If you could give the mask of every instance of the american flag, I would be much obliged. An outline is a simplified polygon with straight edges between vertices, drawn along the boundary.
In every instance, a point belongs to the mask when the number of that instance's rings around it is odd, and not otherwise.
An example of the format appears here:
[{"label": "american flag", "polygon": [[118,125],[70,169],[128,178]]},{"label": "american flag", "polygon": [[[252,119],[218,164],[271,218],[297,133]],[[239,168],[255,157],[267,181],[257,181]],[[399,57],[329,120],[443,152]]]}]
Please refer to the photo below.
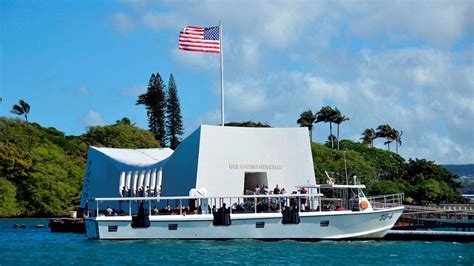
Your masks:
[{"label": "american flag", "polygon": [[219,30],[219,26],[209,27],[206,28],[193,26],[187,26],[180,31],[179,42],[179,49],[182,50],[198,52],[215,53],[220,53],[220,45]]}]

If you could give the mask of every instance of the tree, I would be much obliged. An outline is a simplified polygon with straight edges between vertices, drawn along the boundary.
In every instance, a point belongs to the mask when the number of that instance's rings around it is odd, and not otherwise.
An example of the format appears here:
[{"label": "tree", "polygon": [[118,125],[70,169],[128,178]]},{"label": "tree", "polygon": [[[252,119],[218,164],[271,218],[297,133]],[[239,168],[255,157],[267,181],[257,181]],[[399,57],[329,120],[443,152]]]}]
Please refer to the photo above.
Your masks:
[{"label": "tree", "polygon": [[[132,123],[131,122],[129,118],[125,117],[121,118],[123,119],[117,120],[116,119],[116,124],[132,125]],[[133,123],[134,126],[136,124],[134,123]]]},{"label": "tree", "polygon": [[398,147],[402,145],[402,142],[401,138],[403,134],[403,131],[398,132],[400,131],[394,129],[393,133],[393,137],[396,143],[396,152],[398,155]]},{"label": "tree", "polygon": [[30,106],[28,103],[21,99],[20,101],[19,99],[19,105],[15,104],[12,108],[11,112],[18,115],[24,115],[25,118],[28,135],[28,138],[29,148],[31,151],[31,142],[32,140],[31,131],[29,127],[28,115],[30,110]]},{"label": "tree", "polygon": [[166,103],[165,86],[161,77],[159,73],[151,75],[146,93],[139,95],[137,100],[136,105],[145,105],[147,110],[148,122],[149,130],[153,133],[156,140],[163,146],[165,145],[166,132],[165,127],[165,119]]},{"label": "tree", "polygon": [[312,140],[313,124],[314,124],[316,120],[316,116],[313,114],[311,110],[307,110],[300,114],[300,118],[297,121],[297,122],[300,126],[301,127],[307,127],[309,131],[310,142],[312,142]]},{"label": "tree", "polygon": [[117,124],[113,125],[90,127],[84,137],[86,143],[91,146],[118,148],[149,148],[160,147],[160,143],[154,139],[153,134],[149,131],[131,125],[123,124]]},{"label": "tree", "polygon": [[271,126],[266,123],[257,122],[251,121],[247,121],[243,122],[231,122],[225,123],[225,126],[240,127],[249,127],[266,128],[271,128]]},{"label": "tree", "polygon": [[336,112],[334,109],[329,106],[324,106],[326,107],[322,107],[316,114],[316,119],[315,123],[323,122],[327,123],[328,121],[330,125],[330,134],[328,138],[330,138],[331,142],[331,148],[334,148],[334,139],[332,132],[332,124],[334,119],[332,118],[335,116]]},{"label": "tree", "polygon": [[183,127],[182,118],[179,100],[175,80],[172,74],[170,74],[168,86],[167,104],[166,113],[166,128],[167,136],[169,140],[170,148],[175,149],[179,145],[180,141],[178,137],[184,134]]},{"label": "tree", "polygon": [[3,177],[0,177],[0,217],[5,216],[9,216],[18,214],[19,211],[16,200],[16,188],[13,183],[10,182]]},{"label": "tree", "polygon": [[337,142],[337,150],[339,150],[339,128],[341,123],[349,120],[349,118],[343,115],[337,107],[335,107],[335,112],[333,116],[332,115],[333,122],[337,124],[337,132],[336,136]]},{"label": "tree", "polygon": [[328,139],[327,144],[328,146],[330,142],[331,144],[338,141],[335,135],[331,134],[328,136]]},{"label": "tree", "polygon": [[393,142],[393,130],[390,125],[386,124],[382,125],[380,125],[377,127],[377,131],[376,133],[377,137],[384,138],[386,139],[386,143],[385,141],[384,145],[387,145],[388,151],[390,151],[390,143]]},{"label": "tree", "polygon": [[362,134],[362,137],[359,139],[361,139],[363,144],[368,145],[366,146],[370,148],[373,147],[373,142],[377,137],[375,130],[372,128],[366,128]]}]

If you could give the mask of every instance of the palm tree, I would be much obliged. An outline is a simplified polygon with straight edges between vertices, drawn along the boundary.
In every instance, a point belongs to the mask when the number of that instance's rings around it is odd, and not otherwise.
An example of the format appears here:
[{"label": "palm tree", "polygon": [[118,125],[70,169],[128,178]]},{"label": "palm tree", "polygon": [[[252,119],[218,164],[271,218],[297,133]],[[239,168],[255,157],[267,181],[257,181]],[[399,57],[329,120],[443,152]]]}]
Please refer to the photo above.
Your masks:
[{"label": "palm tree", "polygon": [[402,145],[402,141],[401,138],[403,134],[403,131],[398,132],[400,131],[393,129],[394,130],[393,135],[393,137],[396,143],[396,152],[398,155],[398,147]]},{"label": "palm tree", "polygon": [[337,107],[335,107],[335,113],[333,117],[332,116],[333,121],[331,121],[337,124],[337,132],[336,136],[337,142],[337,150],[339,150],[339,129],[340,125],[342,122],[350,120],[349,118],[343,115]]},{"label": "palm tree", "polygon": [[368,128],[367,130],[366,128],[362,134],[362,137],[359,139],[361,139],[363,144],[367,145],[369,147],[373,147],[373,142],[377,137],[375,130],[372,128]]},{"label": "palm tree", "polygon": [[387,145],[388,149],[389,152],[390,150],[390,143],[393,142],[394,138],[393,137],[393,130],[390,125],[386,124],[382,125],[380,125],[377,127],[377,131],[376,133],[377,137],[386,138],[387,141],[383,143],[385,144],[383,145]]},{"label": "palm tree", "polygon": [[31,132],[29,127],[28,116],[30,109],[30,105],[23,100],[19,100],[19,105],[15,104],[12,108],[11,113],[13,113],[19,115],[24,115],[26,122],[26,124],[29,140],[28,139],[29,144],[29,148],[31,151],[31,141],[32,137],[31,136]]},{"label": "palm tree", "polygon": [[[330,135],[328,136],[333,136],[332,131],[332,124],[334,119],[332,118],[335,116],[336,112],[334,109],[329,106],[324,106],[326,107],[322,107],[319,112],[316,113],[316,122],[314,123],[323,122],[329,122],[330,124]],[[334,148],[334,137],[329,137],[329,138],[331,141],[331,147]]]},{"label": "palm tree", "polygon": [[311,142],[312,142],[312,138],[313,124],[315,123],[316,119],[315,115],[313,114],[311,110],[307,110],[309,111],[304,111],[304,112],[300,114],[300,118],[297,121],[297,122],[300,126],[301,127],[307,127],[309,131],[310,141]]}]

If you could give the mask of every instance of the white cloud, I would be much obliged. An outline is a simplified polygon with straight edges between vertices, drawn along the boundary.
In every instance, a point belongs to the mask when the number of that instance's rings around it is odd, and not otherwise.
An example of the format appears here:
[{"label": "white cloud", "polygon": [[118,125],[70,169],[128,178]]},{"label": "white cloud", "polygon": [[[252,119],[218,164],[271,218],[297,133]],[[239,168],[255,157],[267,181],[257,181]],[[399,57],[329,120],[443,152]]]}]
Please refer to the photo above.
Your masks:
[{"label": "white cloud", "polygon": [[[187,137],[190,134],[201,125],[220,125],[221,123],[221,116],[220,109],[216,109],[208,112],[203,115],[198,115],[194,117],[184,117],[184,123],[186,127],[185,133],[183,137]],[[226,119],[224,121],[228,122]]]},{"label": "white cloud", "polygon": [[125,34],[128,33],[132,32],[135,28],[135,23],[133,19],[128,15],[124,13],[115,13],[111,15],[111,21],[115,29],[121,33]]},{"label": "white cloud", "polygon": [[447,1],[435,0],[433,1],[424,0],[420,1],[369,1],[345,2],[341,5],[346,9],[344,13],[351,22],[347,24],[351,32],[358,35],[367,36],[373,36],[384,34],[393,40],[398,41],[410,38],[414,38],[420,40],[424,40],[437,47],[449,47],[464,33],[473,29],[474,23],[472,19],[473,9],[472,1]]},{"label": "white cloud", "polygon": [[124,88],[119,93],[123,96],[137,96],[142,94],[145,93],[147,88],[143,86],[132,86]]},{"label": "white cloud", "polygon": [[89,110],[88,113],[80,117],[80,119],[86,127],[95,126],[105,125],[105,121],[104,120],[99,112],[93,110]]},{"label": "white cloud", "polygon": [[244,112],[253,113],[265,108],[266,101],[266,97],[265,92],[262,88],[261,85],[255,82],[252,84],[247,83],[247,84],[229,82],[225,84],[225,93],[227,101],[232,110],[243,110]]},{"label": "white cloud", "polygon": [[422,133],[420,137],[417,141],[416,145],[411,145],[407,147],[403,147],[406,154],[416,154],[420,158],[426,158],[434,161],[438,163],[449,164],[456,164],[460,162],[472,162],[474,159],[474,154],[472,150],[465,149],[463,146],[447,137],[442,137],[432,132],[425,132],[427,133]]},{"label": "white cloud", "polygon": [[147,12],[143,15],[142,19],[142,23],[146,26],[151,28],[155,30],[165,29],[170,28],[179,29],[180,26],[183,27],[187,25],[180,25],[180,22],[173,13],[153,12]]},{"label": "white cloud", "polygon": [[177,45],[171,52],[172,58],[180,65],[190,68],[194,69],[195,71],[212,70],[218,70],[220,65],[219,56],[216,54],[211,54],[199,53],[189,52],[178,50]]},{"label": "white cloud", "polygon": [[80,95],[86,96],[90,94],[90,92],[88,88],[83,86],[82,86],[78,88],[77,91]]},{"label": "white cloud", "polygon": [[294,72],[280,72],[269,76],[257,79],[245,79],[240,82],[226,82],[226,109],[230,119],[234,121],[251,120],[257,120],[263,122],[268,122],[275,126],[295,126],[298,115],[303,111],[309,108],[315,110],[323,105],[327,100],[330,101],[344,103],[348,101],[348,89],[344,83],[329,82],[320,77],[310,73]]},{"label": "white cloud", "polygon": [[119,2],[123,4],[128,5],[135,9],[140,10],[144,8],[153,1],[151,0],[119,0]]}]

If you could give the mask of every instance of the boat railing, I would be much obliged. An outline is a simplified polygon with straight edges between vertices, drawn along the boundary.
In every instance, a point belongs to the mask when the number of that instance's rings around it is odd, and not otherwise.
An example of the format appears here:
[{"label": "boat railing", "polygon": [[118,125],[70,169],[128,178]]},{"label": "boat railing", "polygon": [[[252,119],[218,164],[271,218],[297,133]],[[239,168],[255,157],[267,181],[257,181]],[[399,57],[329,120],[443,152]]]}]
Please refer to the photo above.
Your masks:
[{"label": "boat railing", "polygon": [[89,201],[89,215],[95,216],[106,215],[109,208],[113,210],[113,215],[130,215],[136,213],[140,204],[143,204],[143,206],[150,215],[172,215],[201,214],[209,214],[222,207],[230,208],[231,213],[245,213],[280,212],[285,208],[297,209],[303,211],[320,211],[321,201],[322,194],[298,194],[279,194],[257,195],[225,196],[181,196],[137,197],[91,198]]},{"label": "boat railing", "polygon": [[400,193],[396,194],[383,195],[375,196],[371,196],[367,197],[367,199],[370,203],[373,209],[380,209],[393,207],[402,206],[403,204],[404,197],[404,193]]}]

